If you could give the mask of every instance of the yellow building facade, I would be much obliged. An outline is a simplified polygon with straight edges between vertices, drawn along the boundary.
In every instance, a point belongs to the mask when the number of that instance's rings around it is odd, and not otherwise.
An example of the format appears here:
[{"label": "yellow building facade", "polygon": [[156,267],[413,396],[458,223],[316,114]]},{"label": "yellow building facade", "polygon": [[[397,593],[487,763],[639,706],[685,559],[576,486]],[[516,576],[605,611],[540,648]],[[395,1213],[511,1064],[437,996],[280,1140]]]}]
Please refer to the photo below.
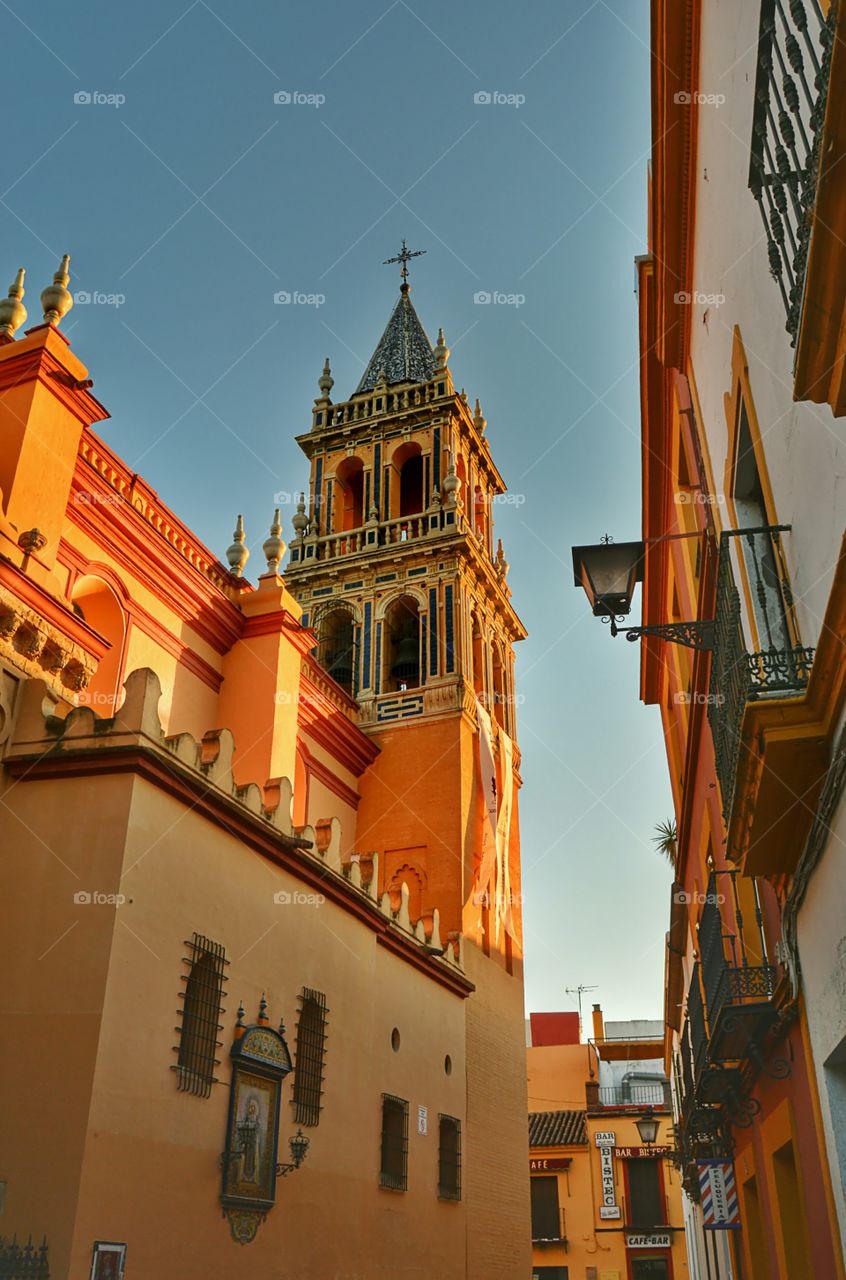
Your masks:
[{"label": "yellow building facade", "polygon": [[[680,1175],[673,1162],[675,1143],[669,1083],[663,1075],[663,1037],[661,1023],[605,1023],[598,1005],[593,1013],[593,1034],[586,1043],[580,1043],[577,1015],[532,1014],[528,1059],[530,1174],[532,1197],[533,1277],[539,1280],[676,1280],[689,1275]],[[652,1126],[646,1143],[637,1126],[646,1119]]]}]

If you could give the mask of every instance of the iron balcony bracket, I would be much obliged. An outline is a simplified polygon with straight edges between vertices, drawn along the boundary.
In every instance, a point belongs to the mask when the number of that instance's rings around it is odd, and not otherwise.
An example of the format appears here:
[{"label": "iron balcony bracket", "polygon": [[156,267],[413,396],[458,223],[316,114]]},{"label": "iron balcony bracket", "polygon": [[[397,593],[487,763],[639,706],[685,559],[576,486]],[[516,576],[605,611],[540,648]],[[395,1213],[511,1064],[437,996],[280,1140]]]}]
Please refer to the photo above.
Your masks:
[{"label": "iron balcony bracket", "polygon": [[668,642],[682,645],[697,650],[712,650],[714,645],[714,620],[684,622],[634,627],[618,627],[615,619],[611,619],[611,634],[615,637],[619,634],[624,634],[627,640],[633,642],[644,636],[656,636]]}]

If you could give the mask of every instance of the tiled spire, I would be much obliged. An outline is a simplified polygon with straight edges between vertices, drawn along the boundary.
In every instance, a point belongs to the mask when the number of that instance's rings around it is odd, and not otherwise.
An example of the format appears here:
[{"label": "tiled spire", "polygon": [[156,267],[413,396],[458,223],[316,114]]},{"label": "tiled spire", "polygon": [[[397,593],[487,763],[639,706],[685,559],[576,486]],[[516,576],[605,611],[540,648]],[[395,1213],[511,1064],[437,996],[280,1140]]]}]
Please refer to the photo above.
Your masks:
[{"label": "tiled spire", "polygon": [[371,391],[381,379],[388,385],[406,382],[424,383],[433,376],[435,368],[435,356],[429,340],[409,296],[409,286],[403,282],[399,299],[355,393]]}]

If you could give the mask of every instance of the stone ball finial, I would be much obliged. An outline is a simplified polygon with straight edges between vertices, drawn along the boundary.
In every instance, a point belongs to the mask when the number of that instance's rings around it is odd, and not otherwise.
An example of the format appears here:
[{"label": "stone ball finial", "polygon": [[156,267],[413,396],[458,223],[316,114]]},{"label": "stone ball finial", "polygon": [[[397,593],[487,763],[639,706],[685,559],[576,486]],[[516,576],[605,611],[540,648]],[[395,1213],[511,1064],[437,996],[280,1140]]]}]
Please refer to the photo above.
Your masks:
[{"label": "stone ball finial", "polygon": [[450,451],[447,473],[442,483],[442,487],[445,497],[445,505],[450,508],[455,507],[461,484],[461,480],[455,471],[454,455]]},{"label": "stone ball finial", "polygon": [[450,350],[445,343],[444,332],[442,326],[438,331],[438,337],[434,352],[437,369],[445,369],[450,354]]},{"label": "stone ball finial", "polygon": [[41,301],[45,322],[51,324],[58,325],[74,304],[73,298],[67,287],[70,278],[69,271],[69,255],[65,254],[62,259],[58,270],[53,277],[53,283],[45,288],[41,294]]},{"label": "stone ball finial", "polygon": [[13,338],[16,330],[26,321],[27,312],[22,300],[25,291],[23,282],[25,274],[25,268],[19,268],[15,278],[9,288],[7,298],[0,300],[0,336],[9,340]]},{"label": "stone ball finial", "polygon": [[475,425],[480,434],[484,434],[487,423],[486,419],[482,413],[479,399],[477,396],[475,403],[475,407],[473,419]]},{"label": "stone ball finial", "polygon": [[495,560],[495,565],[498,576],[504,581],[508,574],[510,565],[505,556],[501,537],[497,544],[497,550]]},{"label": "stone ball finial", "polygon": [[305,495],[301,491],[297,505],[296,512],[292,518],[292,525],[295,531],[297,538],[301,538],[309,523],[308,517],[306,513],[305,502]]},{"label": "stone ball finial", "polygon": [[323,368],[322,374],[318,381],[318,386],[321,393],[321,400],[330,401],[330,394],[334,384],[334,380],[331,374],[329,357],[327,355]]},{"label": "stone ball finial", "polygon": [[227,550],[226,555],[231,571],[234,575],[240,577],[250,555],[249,549],[246,545],[243,517],[240,513],[237,518],[236,526],[233,536],[233,542]]},{"label": "stone ball finial", "polygon": [[268,573],[278,573],[279,566],[286,550],[286,544],[281,536],[280,510],[277,506],[274,511],[274,518],[270,527],[269,536],[263,543],[263,550],[267,563]]}]

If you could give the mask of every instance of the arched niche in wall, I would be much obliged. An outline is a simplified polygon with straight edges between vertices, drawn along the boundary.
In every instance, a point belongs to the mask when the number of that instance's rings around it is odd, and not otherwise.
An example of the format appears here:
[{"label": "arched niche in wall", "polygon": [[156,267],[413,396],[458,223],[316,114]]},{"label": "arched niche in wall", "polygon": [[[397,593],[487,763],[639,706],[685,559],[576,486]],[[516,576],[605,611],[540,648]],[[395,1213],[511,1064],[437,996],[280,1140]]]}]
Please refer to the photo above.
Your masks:
[{"label": "arched niche in wall", "polygon": [[482,623],[478,614],[475,609],[471,616],[472,670],[472,681],[475,692],[484,703],[486,698],[486,643]]},{"label": "arched niche in wall", "polygon": [[335,501],[335,518],[334,523],[336,531],[348,531],[360,528],[364,523],[366,514],[364,510],[364,473],[362,460],[354,456],[345,458],[338,466],[335,473],[336,490]]},{"label": "arched niche in wall", "polygon": [[79,694],[80,703],[90,705],[102,716],[112,716],[122,700],[122,684],[128,626],[128,617],[115,588],[96,572],[92,571],[78,577],[72,586],[71,599],[74,610],[95,631],[110,643],[110,648],[103,657],[87,688]]},{"label": "arched niche in wall", "polygon": [[507,681],[506,669],[501,645],[497,640],[492,647],[492,714],[497,723],[508,732],[509,729]]},{"label": "arched niche in wall", "polygon": [[392,465],[396,474],[396,479],[393,486],[396,506],[394,515],[400,517],[410,516],[420,514],[424,508],[423,477],[423,461],[420,443],[410,441],[396,448],[392,458]]},{"label": "arched niche in wall", "polygon": [[460,486],[456,494],[456,499],[466,506],[467,500],[467,483],[466,464],[463,454],[459,452],[455,460],[455,470],[460,482]]},{"label": "arched niche in wall", "polygon": [[476,485],[474,495],[474,513],[473,520],[475,533],[486,548],[488,544],[488,513],[485,495],[480,485]]}]

